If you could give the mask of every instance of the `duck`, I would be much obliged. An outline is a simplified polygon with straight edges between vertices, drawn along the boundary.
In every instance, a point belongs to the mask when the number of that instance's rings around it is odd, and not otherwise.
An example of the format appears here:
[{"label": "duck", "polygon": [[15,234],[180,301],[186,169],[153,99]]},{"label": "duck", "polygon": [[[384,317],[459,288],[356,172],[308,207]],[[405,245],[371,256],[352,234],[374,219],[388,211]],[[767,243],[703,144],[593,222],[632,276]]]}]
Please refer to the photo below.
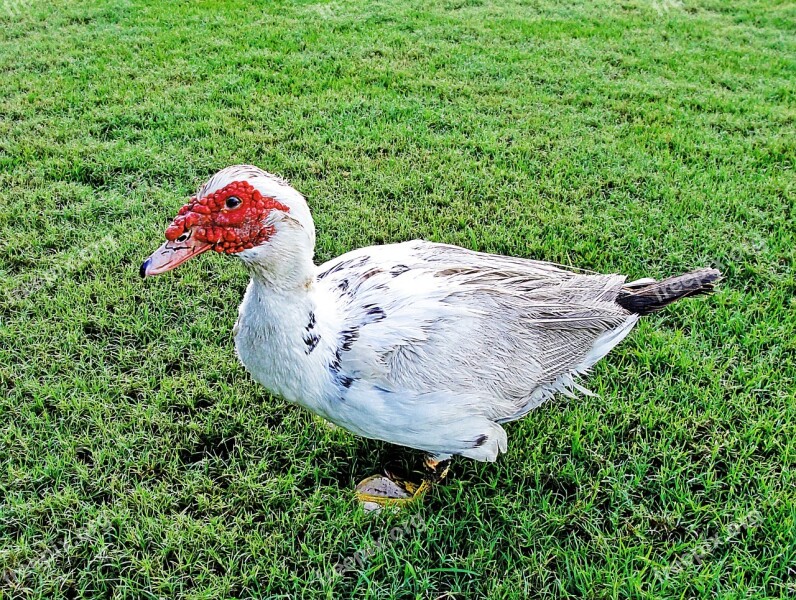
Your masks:
[{"label": "duck", "polygon": [[314,261],[316,229],[306,198],[285,180],[252,165],[234,165],[221,170],[207,180],[180,210],[165,231],[166,241],[141,264],[141,277],[163,274],[208,251],[236,256],[247,268],[250,278],[233,328],[235,353],[252,378],[269,391],[357,435],[421,451],[425,459],[413,475],[388,471],[366,478],[355,487],[355,496],[366,506],[401,505],[415,500],[446,476],[453,456],[491,462],[508,449],[505,424],[520,419],[556,395],[592,394],[580,383],[594,365],[626,337],[641,318],[683,298],[712,292],[721,273],[709,267],[660,280],[648,278],[628,282],[626,276],[573,270],[554,263],[479,252],[453,245],[417,240],[358,248],[317,266]]}]

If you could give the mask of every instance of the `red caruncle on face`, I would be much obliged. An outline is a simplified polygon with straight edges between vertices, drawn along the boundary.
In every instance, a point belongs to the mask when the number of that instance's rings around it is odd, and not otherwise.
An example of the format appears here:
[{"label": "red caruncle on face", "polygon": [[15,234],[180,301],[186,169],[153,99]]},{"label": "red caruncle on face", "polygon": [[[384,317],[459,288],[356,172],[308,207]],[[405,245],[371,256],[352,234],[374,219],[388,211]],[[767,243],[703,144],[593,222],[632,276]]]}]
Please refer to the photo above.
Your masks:
[{"label": "red caruncle on face", "polygon": [[247,181],[236,181],[200,199],[194,198],[180,209],[177,216],[166,230],[165,235],[168,240],[173,242],[191,230],[196,241],[211,243],[215,251],[231,254],[255,247],[265,242],[274,232],[276,228],[264,224],[265,219],[273,209],[289,213],[289,208],[273,198],[264,196]]}]

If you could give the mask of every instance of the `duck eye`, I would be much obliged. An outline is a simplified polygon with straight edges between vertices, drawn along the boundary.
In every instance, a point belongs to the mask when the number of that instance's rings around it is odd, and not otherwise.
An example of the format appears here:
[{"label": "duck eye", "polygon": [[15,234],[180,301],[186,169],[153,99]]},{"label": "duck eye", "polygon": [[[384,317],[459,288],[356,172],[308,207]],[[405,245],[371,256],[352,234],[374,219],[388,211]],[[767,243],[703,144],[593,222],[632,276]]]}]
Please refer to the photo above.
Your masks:
[{"label": "duck eye", "polygon": [[242,203],[241,199],[235,196],[231,196],[226,199],[225,205],[227,209],[233,209],[237,207]]}]

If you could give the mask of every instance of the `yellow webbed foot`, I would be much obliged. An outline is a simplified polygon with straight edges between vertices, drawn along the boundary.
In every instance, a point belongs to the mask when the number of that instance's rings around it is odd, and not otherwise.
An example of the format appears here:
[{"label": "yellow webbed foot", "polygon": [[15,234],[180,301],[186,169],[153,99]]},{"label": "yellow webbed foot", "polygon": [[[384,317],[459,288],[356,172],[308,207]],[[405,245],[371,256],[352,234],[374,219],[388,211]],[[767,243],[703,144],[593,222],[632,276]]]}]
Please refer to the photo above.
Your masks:
[{"label": "yellow webbed foot", "polygon": [[387,470],[385,475],[374,475],[363,480],[356,487],[356,497],[363,505],[366,511],[377,510],[387,506],[402,507],[421,499],[434,483],[438,483],[447,476],[450,461],[448,456],[436,457],[430,456],[424,461],[425,473],[419,483],[405,477],[398,476],[393,470]]},{"label": "yellow webbed foot", "polygon": [[402,507],[420,499],[430,487],[430,483],[426,480],[418,483],[403,480],[385,475],[375,475],[362,480],[356,487],[356,497],[367,511],[380,509],[387,506]]}]

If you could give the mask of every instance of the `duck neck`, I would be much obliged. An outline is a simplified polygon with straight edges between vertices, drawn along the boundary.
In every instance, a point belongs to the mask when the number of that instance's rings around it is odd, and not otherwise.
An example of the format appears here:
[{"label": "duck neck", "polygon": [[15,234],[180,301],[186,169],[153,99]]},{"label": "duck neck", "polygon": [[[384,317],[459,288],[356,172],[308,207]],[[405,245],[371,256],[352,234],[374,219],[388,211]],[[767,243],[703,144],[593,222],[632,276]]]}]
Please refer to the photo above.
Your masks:
[{"label": "duck neck", "polygon": [[261,287],[278,294],[303,296],[309,293],[312,288],[315,277],[315,267],[311,260],[305,263],[297,264],[291,269],[274,268],[278,265],[248,264],[247,268],[253,281]]},{"label": "duck neck", "polygon": [[293,235],[275,235],[270,242],[265,245],[241,252],[239,256],[243,261],[249,271],[253,281],[272,292],[293,295],[307,294],[311,289],[315,279],[316,268],[313,262],[314,247],[311,239],[300,230],[289,232]]},{"label": "duck neck", "polygon": [[318,300],[312,262],[307,256],[304,260],[294,262],[291,269],[284,269],[277,265],[254,263],[248,265],[251,280],[240,308],[235,337],[236,350],[240,359],[255,379],[273,393],[318,412],[324,393],[327,370],[324,365],[327,360],[325,345],[336,337],[328,333],[326,310]]}]

